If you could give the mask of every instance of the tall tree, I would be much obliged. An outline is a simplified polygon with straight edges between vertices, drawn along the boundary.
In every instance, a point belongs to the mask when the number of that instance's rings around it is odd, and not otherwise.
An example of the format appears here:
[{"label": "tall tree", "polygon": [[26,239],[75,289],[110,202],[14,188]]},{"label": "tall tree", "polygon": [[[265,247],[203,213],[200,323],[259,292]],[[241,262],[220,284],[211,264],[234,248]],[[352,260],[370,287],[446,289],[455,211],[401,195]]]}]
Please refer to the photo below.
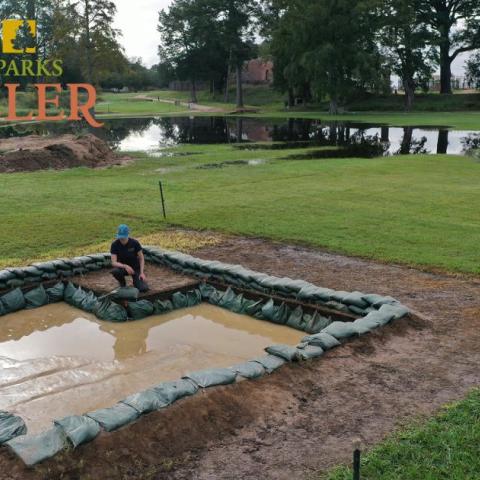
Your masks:
[{"label": "tall tree", "polygon": [[466,77],[470,87],[480,89],[480,51],[470,56],[466,63]]},{"label": "tall tree", "polygon": [[405,109],[410,110],[414,101],[415,90],[419,87],[423,87],[427,85],[433,71],[436,59],[436,50],[429,45],[433,39],[433,34],[426,24],[422,22],[416,9],[416,0],[384,0],[382,11],[385,25],[381,30],[380,39],[385,57],[388,59],[391,70],[401,79],[405,94]]},{"label": "tall tree", "polygon": [[75,0],[73,4],[76,10],[77,16],[77,26],[80,37],[80,44],[84,53],[85,68],[85,76],[88,83],[93,83],[99,79],[94,77],[94,73],[95,67],[101,66],[100,59],[105,60],[104,52],[109,52],[113,54],[121,50],[117,40],[120,32],[112,26],[116,12],[116,7],[114,2],[109,0]]},{"label": "tall tree", "polygon": [[436,43],[440,52],[440,78],[441,84],[440,93],[445,94],[452,94],[451,69],[452,62],[462,53],[480,48],[480,0],[418,0],[416,8],[424,22],[432,27],[436,32]]},{"label": "tall tree", "polygon": [[257,3],[255,0],[211,0],[216,5],[217,13],[216,13],[224,43],[228,50],[228,62],[229,70],[234,67],[236,78],[236,104],[237,108],[243,108],[244,104],[242,80],[242,75],[244,62],[252,57],[254,39],[255,25],[253,21],[253,17],[256,11]]},{"label": "tall tree", "polygon": [[196,85],[198,80],[214,77],[219,70],[223,70],[225,65],[226,49],[222,40],[217,20],[218,14],[218,6],[215,1],[205,0],[175,0],[168,9],[160,10],[158,30],[160,34],[161,43],[159,47],[159,54],[161,63],[173,69],[180,79],[189,79],[191,86],[191,101],[197,103]]}]

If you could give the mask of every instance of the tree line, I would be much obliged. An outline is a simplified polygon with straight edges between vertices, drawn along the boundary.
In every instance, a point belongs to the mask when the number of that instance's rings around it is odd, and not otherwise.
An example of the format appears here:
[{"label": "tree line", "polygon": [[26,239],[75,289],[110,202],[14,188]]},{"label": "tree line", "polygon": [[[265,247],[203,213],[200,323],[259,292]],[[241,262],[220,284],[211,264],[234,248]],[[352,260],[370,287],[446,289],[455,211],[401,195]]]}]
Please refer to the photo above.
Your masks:
[{"label": "tree line", "polygon": [[[405,95],[405,107],[411,109],[417,89],[428,90],[429,81],[436,69],[440,68],[440,94],[452,94],[452,63],[460,54],[480,49],[480,0],[198,0],[174,0],[169,8],[160,11],[158,28],[161,38],[159,52],[161,64],[173,77],[190,81],[192,86],[192,101],[196,100],[196,84],[198,80],[209,80],[212,91],[226,89],[231,72],[236,72],[237,84],[237,106],[243,106],[241,72],[244,61],[258,54],[257,42],[262,41],[261,52],[274,60],[274,85],[287,95],[290,106],[298,99],[305,101],[329,99],[331,113],[336,113],[348,99],[362,92],[391,92],[390,80],[393,74],[400,79]],[[469,78],[475,78],[480,58],[474,54],[467,65]]]}]

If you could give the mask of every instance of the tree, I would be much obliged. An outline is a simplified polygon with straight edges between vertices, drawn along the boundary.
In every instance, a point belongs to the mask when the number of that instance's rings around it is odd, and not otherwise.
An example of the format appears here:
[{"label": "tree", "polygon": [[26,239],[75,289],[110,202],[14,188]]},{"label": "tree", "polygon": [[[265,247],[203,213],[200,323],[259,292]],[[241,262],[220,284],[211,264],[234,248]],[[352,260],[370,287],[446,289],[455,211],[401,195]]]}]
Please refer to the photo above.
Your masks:
[{"label": "tree", "polygon": [[191,101],[197,103],[196,84],[199,79],[209,78],[225,66],[226,49],[223,45],[218,23],[218,5],[215,0],[175,0],[168,9],[160,10],[158,30],[160,32],[161,44],[159,48],[160,63],[169,69],[173,69],[179,78],[191,80]]},{"label": "tree", "polygon": [[279,59],[283,75],[290,88],[298,87],[298,78],[307,86],[312,88],[318,98],[327,97],[330,102],[330,113],[338,113],[340,105],[354,92],[368,84],[373,85],[381,72],[381,61],[375,37],[378,18],[376,11],[379,4],[376,0],[317,0],[313,2],[306,0],[292,0],[284,10],[273,41],[276,63]]},{"label": "tree", "polygon": [[115,58],[121,60],[121,48],[117,40],[120,32],[113,28],[113,22],[116,11],[116,7],[113,1],[107,0],[77,0],[72,4],[75,8],[77,16],[77,20],[73,26],[75,25],[78,31],[80,48],[84,54],[84,70],[86,79],[88,83],[98,82],[98,74],[94,75],[94,70],[104,65],[104,61]]},{"label": "tree", "polygon": [[440,52],[440,79],[441,83],[440,94],[452,94],[451,73],[451,64],[459,54],[480,48],[480,0],[418,0],[416,7],[421,19],[435,30],[436,34],[435,42]]},{"label": "tree", "polygon": [[257,3],[253,0],[212,0],[212,3],[216,4],[216,13],[223,42],[226,46],[228,50],[228,67],[227,80],[228,80],[230,69],[234,67],[236,78],[236,104],[237,108],[243,108],[244,104],[242,80],[242,75],[244,62],[250,58],[253,52],[255,25],[252,19],[256,11]]},{"label": "tree", "polygon": [[416,0],[385,0],[382,6],[382,11],[385,24],[381,31],[380,39],[385,57],[389,60],[390,69],[400,77],[405,91],[405,109],[410,110],[413,104],[415,91],[419,86],[426,88],[431,77],[436,59],[436,53],[434,48],[429,45],[433,36],[428,26],[421,22],[419,15],[415,7]]},{"label": "tree", "polygon": [[479,89],[480,87],[480,52],[476,52],[478,53],[472,55],[466,62],[466,76],[468,84],[473,87]]}]

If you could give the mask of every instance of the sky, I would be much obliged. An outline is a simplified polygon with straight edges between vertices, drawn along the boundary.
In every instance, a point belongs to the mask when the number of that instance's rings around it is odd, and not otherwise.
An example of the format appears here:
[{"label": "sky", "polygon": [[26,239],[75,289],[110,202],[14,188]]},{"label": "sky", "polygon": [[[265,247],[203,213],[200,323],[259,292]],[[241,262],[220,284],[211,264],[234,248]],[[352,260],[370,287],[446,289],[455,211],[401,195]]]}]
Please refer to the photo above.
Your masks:
[{"label": "sky", "polygon": [[[117,15],[115,21],[115,26],[122,31],[123,35],[121,42],[124,47],[128,57],[142,57],[144,65],[149,66],[158,63],[158,59],[157,50],[159,42],[159,35],[157,31],[158,17],[158,12],[170,4],[172,0],[114,0],[117,7]],[[452,66],[453,75],[463,75],[464,68],[463,67],[465,61],[469,55],[465,54],[458,57]]]},{"label": "sky", "polygon": [[121,30],[123,34],[121,41],[128,57],[142,57],[144,65],[150,66],[158,62],[157,50],[159,42],[159,35],[157,31],[158,17],[158,12],[170,4],[171,0],[114,0],[117,7],[117,13],[115,21],[115,27]]}]

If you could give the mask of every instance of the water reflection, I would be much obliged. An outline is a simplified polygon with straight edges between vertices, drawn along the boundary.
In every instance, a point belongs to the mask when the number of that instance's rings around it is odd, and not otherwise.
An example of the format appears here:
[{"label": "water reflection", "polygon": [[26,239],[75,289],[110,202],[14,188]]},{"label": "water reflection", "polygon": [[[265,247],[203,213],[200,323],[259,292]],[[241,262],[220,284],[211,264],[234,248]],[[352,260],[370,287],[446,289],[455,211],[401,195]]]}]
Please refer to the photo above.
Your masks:
[{"label": "water reflection", "polygon": [[[283,149],[332,146],[337,147],[348,147],[346,154],[366,156],[427,153],[452,154],[463,154],[478,146],[480,142],[478,131],[454,131],[444,127],[393,127],[355,122],[337,122],[307,119],[260,119],[244,117],[175,117],[147,118],[143,117],[106,120],[104,129],[91,129],[85,122],[67,123],[59,123],[25,124],[0,128],[0,138],[4,138],[34,134],[42,135],[51,134],[91,132],[108,142],[111,147],[120,150],[139,150],[154,153],[164,148],[181,144],[219,144],[236,143],[241,148],[260,148]],[[262,142],[270,145],[251,145]]]}]

